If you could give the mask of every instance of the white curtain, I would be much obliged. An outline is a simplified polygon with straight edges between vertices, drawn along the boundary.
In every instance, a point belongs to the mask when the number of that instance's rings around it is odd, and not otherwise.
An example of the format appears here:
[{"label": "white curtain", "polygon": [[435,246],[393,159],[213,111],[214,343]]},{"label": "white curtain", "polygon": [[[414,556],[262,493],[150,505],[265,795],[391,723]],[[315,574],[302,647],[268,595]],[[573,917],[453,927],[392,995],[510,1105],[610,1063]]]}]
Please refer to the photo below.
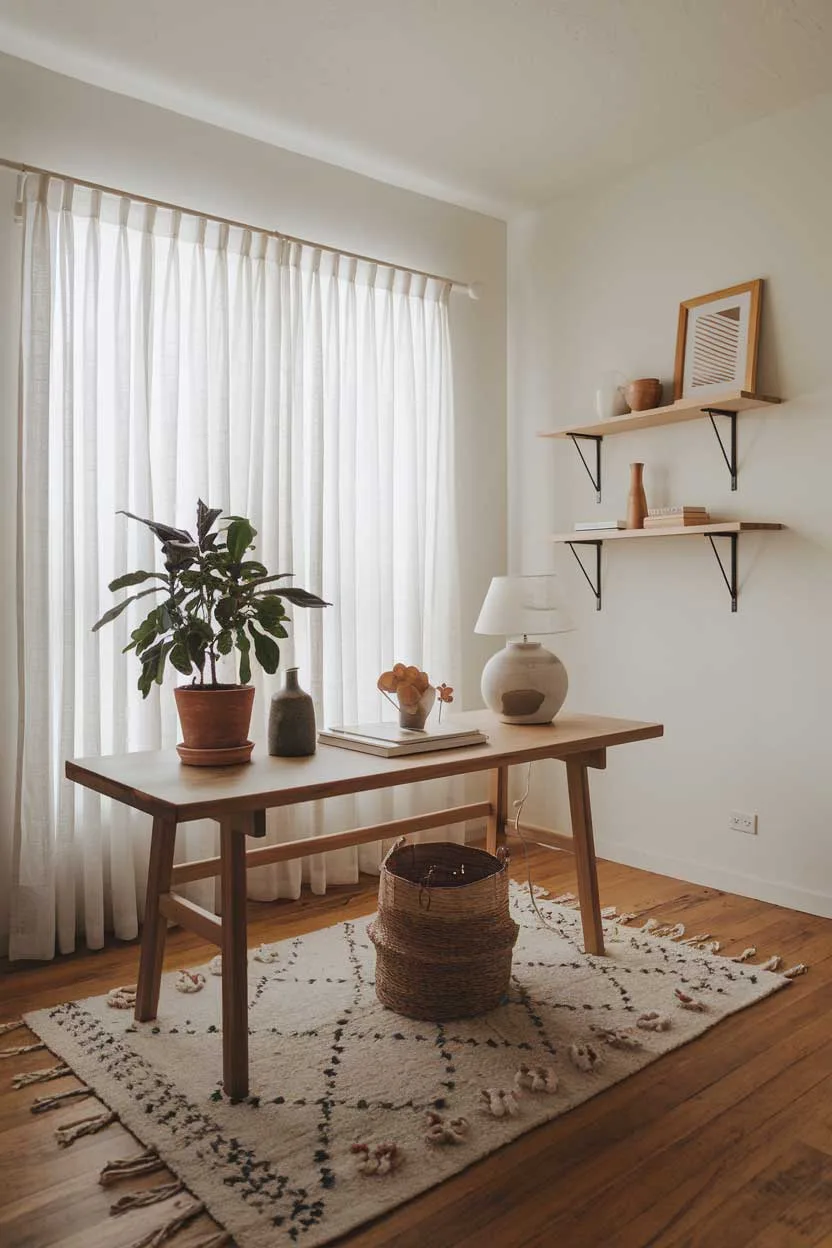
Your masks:
[{"label": "white curtain", "polygon": [[[72,949],[79,934],[89,947],[101,947],[106,929],[132,939],[140,922],[149,838],[147,818],[70,784],[63,777],[65,758],[173,747],[178,736],[170,685],[141,701],[135,657],[121,654],[142,604],[94,635],[90,627],[112,600],[106,584],[122,572],[159,565],[155,541],[144,527],[116,514],[120,508],[190,529],[197,499],[251,519],[258,532],[256,557],[334,604],[325,611],[294,610],[290,641],[281,646],[281,665],[298,664],[322,725],[373,720],[384,716],[376,678],[395,661],[413,662],[451,685],[459,671],[452,445],[453,408],[447,284],[32,175],[24,186],[20,401],[19,606],[21,721],[11,896],[10,957],[43,959]],[[268,816],[271,840],[304,836],[450,803],[453,785],[440,784],[312,805]],[[298,895],[303,872],[317,892],[378,867],[378,845],[249,873],[250,894],[261,899]],[[216,852],[216,825],[205,820],[179,829],[177,859],[200,857]],[[269,697],[279,683],[256,672],[255,734],[263,740]],[[191,897],[212,906],[215,881],[192,884]]]}]

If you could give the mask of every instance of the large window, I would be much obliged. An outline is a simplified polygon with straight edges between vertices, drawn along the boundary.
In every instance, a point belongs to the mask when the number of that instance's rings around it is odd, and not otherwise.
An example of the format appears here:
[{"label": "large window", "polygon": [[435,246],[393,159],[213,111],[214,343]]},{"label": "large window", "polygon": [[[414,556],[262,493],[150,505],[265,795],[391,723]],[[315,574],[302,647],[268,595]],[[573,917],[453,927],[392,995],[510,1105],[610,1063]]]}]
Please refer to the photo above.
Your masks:
[{"label": "large window", "polygon": [[[258,555],[272,570],[287,572],[334,604],[324,612],[298,612],[281,660],[298,664],[322,724],[381,718],[375,678],[402,657],[443,678],[457,669],[456,560],[448,287],[435,281],[33,175],[25,184],[21,353],[20,623],[23,706],[18,828],[12,884],[11,956],[44,958],[73,947],[79,927],[90,946],[101,945],[106,926],[125,938],[136,935],[148,838],[144,818],[70,786],[62,778],[65,757],[171,747],[177,739],[174,701],[166,688],[141,701],[132,658],[121,653],[133,625],[129,611],[112,627],[92,635],[90,626],[110,601],[105,585],[120,572],[151,564],[157,556],[151,535],[116,514],[121,508],[188,527],[197,499],[250,518],[258,531]],[[346,801],[339,809],[305,811],[296,825],[273,816],[271,837],[307,834],[356,817]],[[297,895],[301,867],[293,864],[251,873],[251,888],[257,896]],[[312,886],[356,877],[357,850],[312,860]],[[212,852],[213,826],[191,825],[180,839],[183,855]],[[273,686],[255,674],[261,728]],[[361,800],[391,806],[415,799],[402,794]],[[195,896],[210,904],[214,884],[195,885]],[[375,865],[377,848],[362,850],[362,865]]]}]

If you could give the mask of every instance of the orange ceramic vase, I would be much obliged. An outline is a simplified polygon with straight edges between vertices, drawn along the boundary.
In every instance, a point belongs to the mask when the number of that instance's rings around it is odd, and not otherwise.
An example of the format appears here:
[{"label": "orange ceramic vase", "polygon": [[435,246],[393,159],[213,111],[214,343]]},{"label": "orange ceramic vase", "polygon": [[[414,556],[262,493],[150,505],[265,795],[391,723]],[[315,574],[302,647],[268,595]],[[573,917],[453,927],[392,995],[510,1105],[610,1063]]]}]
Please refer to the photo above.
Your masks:
[{"label": "orange ceramic vase", "polygon": [[644,464],[637,462],[630,465],[630,485],[627,506],[626,525],[628,529],[644,529],[644,520],[647,514],[647,503],[643,483],[643,474]]}]

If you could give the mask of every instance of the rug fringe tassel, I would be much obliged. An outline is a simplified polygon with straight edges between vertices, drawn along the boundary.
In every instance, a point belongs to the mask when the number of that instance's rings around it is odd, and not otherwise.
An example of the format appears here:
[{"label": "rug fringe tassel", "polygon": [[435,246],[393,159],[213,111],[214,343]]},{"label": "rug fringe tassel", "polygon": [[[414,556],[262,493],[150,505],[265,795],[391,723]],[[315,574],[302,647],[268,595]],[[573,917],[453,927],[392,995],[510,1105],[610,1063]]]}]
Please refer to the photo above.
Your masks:
[{"label": "rug fringe tassel", "polygon": [[809,968],[806,964],[799,963],[783,972],[784,978],[793,979],[807,973]]},{"label": "rug fringe tassel", "polygon": [[5,1058],[15,1056],[23,1055],[31,1052],[45,1050],[46,1046],[44,1042],[38,1042],[32,1044],[13,1047],[0,1050],[0,1058]]},{"label": "rug fringe tassel", "polygon": [[34,1114],[44,1113],[54,1108],[60,1108],[67,1100],[83,1098],[93,1095],[92,1089],[84,1087],[84,1088],[73,1089],[53,1095],[37,1097],[30,1107],[30,1112]]},{"label": "rug fringe tassel", "polygon": [[58,1065],[40,1070],[19,1074],[13,1077],[11,1085],[13,1089],[18,1090],[27,1086],[68,1076],[72,1074],[71,1068],[63,1063]]},{"label": "rug fringe tassel", "polygon": [[166,1200],[184,1190],[184,1185],[180,1180],[161,1184],[135,1193],[123,1195],[110,1206],[110,1216],[119,1216],[133,1209],[152,1205]]},{"label": "rug fringe tassel", "polygon": [[58,1147],[66,1147],[72,1144],[77,1139],[87,1135],[96,1133],[117,1120],[117,1115],[110,1110],[84,1118],[59,1126],[55,1133]]},{"label": "rug fringe tassel", "polygon": [[749,946],[743,950],[740,954],[728,959],[731,961],[738,963],[745,963],[755,956],[757,952],[756,946]]},{"label": "rug fringe tassel", "polygon": [[23,1019],[19,1019],[0,1024],[0,1035],[5,1034],[25,1026]]},{"label": "rug fringe tassel", "polygon": [[769,971],[776,972],[782,964],[782,957],[779,955],[774,955],[762,963],[761,963],[757,969],[765,971]]},{"label": "rug fringe tassel", "polygon": [[127,1178],[133,1178],[165,1169],[165,1163],[153,1149],[146,1149],[131,1156],[106,1163],[99,1175],[99,1184],[106,1187],[110,1186]]},{"label": "rug fringe tassel", "polygon": [[202,1202],[197,1202],[185,1209],[175,1217],[154,1231],[149,1232],[129,1245],[129,1248],[159,1248],[206,1209]]}]

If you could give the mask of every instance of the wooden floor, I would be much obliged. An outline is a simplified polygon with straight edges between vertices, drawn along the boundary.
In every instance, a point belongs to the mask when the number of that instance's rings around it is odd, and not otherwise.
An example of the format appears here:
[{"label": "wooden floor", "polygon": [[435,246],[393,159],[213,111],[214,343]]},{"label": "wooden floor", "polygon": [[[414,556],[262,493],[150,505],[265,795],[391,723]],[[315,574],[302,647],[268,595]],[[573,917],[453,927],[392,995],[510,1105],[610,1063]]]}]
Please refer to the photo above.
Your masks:
[{"label": "wooden floor", "polygon": [[[832,1243],[832,922],[624,867],[600,863],[602,902],[713,933],[730,955],[754,943],[761,959],[779,952],[787,966],[803,960],[811,973],[556,1121],[542,1126],[386,1217],[339,1242],[349,1248],[639,1248],[643,1245],[784,1248]],[[123,1248],[170,1215],[165,1204],[113,1218],[107,1214],[113,1195],[97,1185],[97,1173],[105,1161],[135,1152],[135,1140],[117,1123],[59,1152],[53,1134],[56,1123],[80,1116],[78,1105],[34,1118],[28,1108],[35,1095],[70,1083],[8,1091],[11,1074],[45,1065],[45,1054],[35,1053],[0,1064],[0,1244],[5,1248]],[[137,947],[115,945],[101,952],[62,958],[45,967],[3,967],[0,1019],[136,980]],[[295,903],[251,904],[250,943],[277,940],[374,909],[375,882],[368,878],[359,885]],[[560,893],[574,886],[572,858],[556,852],[534,851],[533,878]],[[179,930],[169,937],[166,967],[191,966],[212,956],[213,949]],[[204,1216],[174,1239],[172,1248],[192,1248],[214,1225]],[[0,1048],[25,1041],[25,1031],[0,1038]],[[159,1183],[158,1173],[129,1189]],[[523,875],[521,854],[512,865]]]}]

